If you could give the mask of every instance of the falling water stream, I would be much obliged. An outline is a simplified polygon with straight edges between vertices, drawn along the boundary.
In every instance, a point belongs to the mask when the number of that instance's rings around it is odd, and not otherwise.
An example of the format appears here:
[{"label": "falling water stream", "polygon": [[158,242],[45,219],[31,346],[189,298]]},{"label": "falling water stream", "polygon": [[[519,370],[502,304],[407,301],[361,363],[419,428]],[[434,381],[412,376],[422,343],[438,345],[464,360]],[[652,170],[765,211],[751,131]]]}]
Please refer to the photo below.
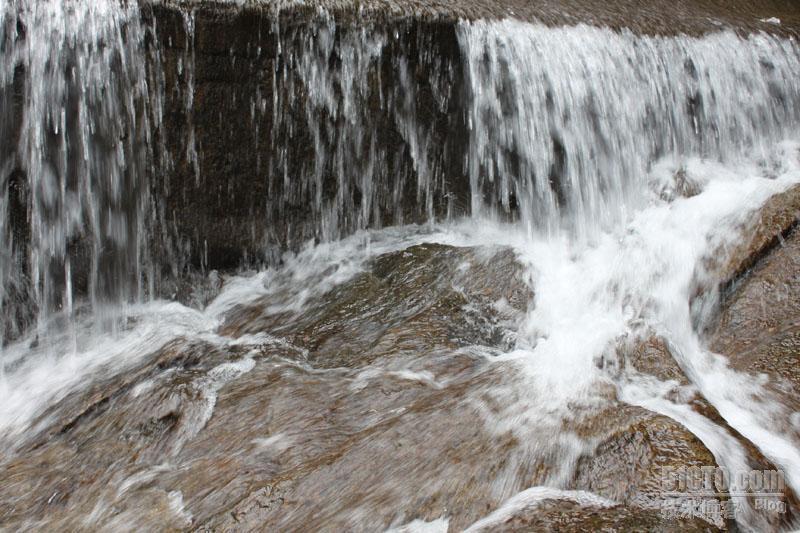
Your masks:
[{"label": "falling water stream", "polygon": [[4,249],[0,267],[4,343],[28,329],[45,339],[52,320],[70,319],[84,308],[102,309],[106,330],[122,304],[142,300],[153,277],[148,244],[149,188],[147,179],[154,129],[151,112],[143,31],[136,2],[69,2],[14,0],[0,5],[0,40],[3,49],[0,70],[0,110],[3,122],[3,191],[0,223]]},{"label": "falling water stream", "polygon": [[[254,97],[253,114],[272,112],[271,153],[263,156],[264,173],[279,177],[283,193],[311,199],[309,220],[317,237],[273,266],[224,276],[224,284],[207,305],[190,306],[162,299],[152,284],[170,265],[160,264],[153,247],[166,240],[151,175],[171,168],[157,158],[164,86],[151,67],[161,56],[145,46],[146,29],[136,2],[11,0],[0,5],[0,294],[5,343],[0,358],[0,444],[11,458],[23,453],[27,443],[59,420],[59,405],[94,385],[132,373],[166,346],[179,342],[201,342],[243,357],[216,366],[196,385],[203,404],[186,419],[158,472],[179,471],[181,453],[211,423],[222,388],[259,370],[258,346],[303,352],[278,326],[241,325],[240,309],[258,309],[256,316],[303,322],[343,289],[374,271],[379,258],[433,244],[472,250],[512,249],[529,296],[520,311],[498,325],[504,341],[435,351],[437,358],[470,356],[500,377],[487,385],[477,373],[466,401],[491,434],[513,433],[535,459],[545,457],[555,465],[541,488],[520,487],[512,476],[499,475],[492,490],[512,507],[565,490],[577,458],[592,447],[568,429],[579,413],[623,402],[667,416],[687,428],[731,471],[747,470],[746,449],[718,425],[689,407],[685,399],[698,392],[785,474],[788,485],[800,491],[800,445],[795,417],[758,378],[731,370],[725,358],[711,352],[699,332],[696,289],[715,287],[713,259],[738,241],[748,220],[770,197],[800,182],[800,46],[790,38],[723,31],[703,36],[646,36],[590,26],[552,27],[513,21],[459,23],[458,37],[463,72],[468,146],[461,162],[469,183],[471,215],[437,220],[431,206],[434,191],[446,187],[430,160],[432,138],[413,110],[414,81],[405,58],[392,58],[403,82],[397,93],[381,96],[380,105],[390,110],[414,164],[415,192],[428,223],[381,228],[391,154],[378,144],[365,104],[372,89],[369,82],[391,37],[376,29],[336,40],[337,25],[327,17],[302,50],[292,50],[293,40],[277,43],[291,59],[271,74],[277,87],[283,78],[289,88],[270,101]],[[417,358],[400,358],[351,373],[307,359],[304,369],[354,395],[385,375],[440,389],[461,378],[427,369]],[[617,350],[621,343],[654,335],[664,338],[688,383],[664,380],[627,368]],[[286,159],[292,132],[306,126],[313,156],[302,176],[290,176]],[[171,157],[191,159],[197,184],[215,179],[200,168],[194,130],[186,132],[187,150]],[[482,312],[458,280],[475,258],[454,264],[447,286],[466,295],[463,307]],[[103,488],[83,526],[120,525],[104,517],[110,501]],[[761,517],[746,504],[736,509],[738,523],[749,530],[764,527]],[[193,44],[187,39],[186,77],[192,80],[184,100],[189,115],[193,104]],[[369,307],[353,317],[342,310],[333,329],[358,328]],[[323,198],[323,171],[335,169],[337,195]],[[135,483],[133,474],[111,483],[119,498]],[[192,523],[177,493],[169,493],[175,515]],[[588,498],[602,507],[608,501],[570,492],[563,498]],[[353,525],[367,521],[364,509],[352,512]],[[135,386],[139,396],[162,377]],[[509,301],[498,298],[491,309],[509,309]],[[195,31],[193,15],[186,17],[187,36]],[[486,528],[503,510],[475,525]],[[409,305],[399,293],[393,306]],[[441,108],[452,95],[438,95]],[[399,199],[399,186],[387,197]]]}]

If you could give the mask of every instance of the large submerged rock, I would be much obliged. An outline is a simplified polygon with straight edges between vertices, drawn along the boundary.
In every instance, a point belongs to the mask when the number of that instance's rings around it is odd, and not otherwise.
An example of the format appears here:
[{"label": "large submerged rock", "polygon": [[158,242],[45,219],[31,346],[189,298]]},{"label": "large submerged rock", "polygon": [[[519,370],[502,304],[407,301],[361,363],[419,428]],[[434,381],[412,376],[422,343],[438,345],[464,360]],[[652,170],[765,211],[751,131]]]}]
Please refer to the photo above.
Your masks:
[{"label": "large submerged rock", "polygon": [[[800,410],[800,375],[798,371],[798,344],[800,308],[800,236],[797,225],[800,220],[800,186],[794,186],[783,193],[773,196],[753,217],[743,233],[742,241],[725,255],[730,258],[716,269],[724,283],[720,297],[720,313],[709,322],[707,334],[711,349],[726,356],[733,368],[755,375],[762,374],[769,376],[769,386],[779,391],[777,398],[794,412]],[[786,421],[787,427],[799,432],[797,422]]]},{"label": "large submerged rock", "polygon": [[[784,237],[775,249],[756,263],[751,272],[735,285],[711,335],[711,348],[727,356],[732,367],[755,375],[764,374],[769,376],[769,386],[777,392],[776,399],[786,404],[789,414],[800,411],[800,232],[796,229]],[[800,426],[795,414],[794,419],[782,421],[788,429],[800,437]]]},{"label": "large submerged rock", "polygon": [[[511,251],[500,248],[461,248],[426,243],[376,257],[364,272],[311,298],[293,312],[279,311],[288,296],[280,293],[234,309],[215,340],[176,340],[124,373],[94,382],[43,413],[26,440],[8,448],[2,463],[6,488],[0,496],[0,520],[9,527],[59,529],[142,527],[211,530],[269,529],[372,530],[447,518],[451,530],[458,531],[486,517],[518,493],[538,484],[595,492],[627,507],[577,509],[568,501],[546,503],[547,513],[504,524],[625,524],[637,520],[669,530],[685,522],[662,516],[662,466],[715,465],[714,457],[688,430],[670,419],[610,400],[603,409],[575,407],[568,422],[528,413],[530,388],[514,366],[492,360],[504,337],[528,304],[531,292]],[[725,526],[710,515],[685,521],[694,527]],[[476,305],[489,321],[471,322]],[[697,498],[715,499],[703,491]]]}]

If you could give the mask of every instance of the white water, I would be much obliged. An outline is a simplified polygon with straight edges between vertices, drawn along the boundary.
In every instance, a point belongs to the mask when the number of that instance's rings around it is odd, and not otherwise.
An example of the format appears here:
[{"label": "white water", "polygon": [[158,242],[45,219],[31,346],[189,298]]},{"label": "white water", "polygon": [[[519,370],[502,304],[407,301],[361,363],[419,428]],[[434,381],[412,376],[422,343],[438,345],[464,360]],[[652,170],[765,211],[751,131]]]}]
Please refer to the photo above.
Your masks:
[{"label": "white water", "polygon": [[468,164],[475,213],[483,209],[487,193],[493,206],[508,209],[514,199],[520,206],[520,217],[529,230],[570,228],[580,237],[590,236],[595,229],[613,227],[641,206],[646,199],[644,179],[655,159],[671,154],[704,156],[713,160],[730,161],[748,151],[761,157],[775,142],[794,133],[800,113],[800,56],[797,43],[760,34],[742,38],[730,31],[701,37],[648,37],[586,26],[551,28],[508,21],[497,23],[477,22],[460,26],[460,35],[471,91],[469,123],[471,137]]},{"label": "white water", "polygon": [[[723,244],[737,242],[739,225],[770,196],[800,181],[799,144],[785,143],[770,169],[779,168],[778,177],[765,177],[764,167],[742,163],[734,168],[691,159],[686,166],[687,175],[704,189],[696,197],[666,202],[654,190],[647,204],[617,230],[602,233],[591,243],[579,243],[564,233],[555,237],[540,234],[531,238],[521,227],[476,219],[433,228],[404,227],[361,233],[338,242],[311,246],[296,256],[286,256],[286,267],[228,280],[221,294],[202,313],[174,303],[158,302],[129,309],[133,325],[115,336],[75,336],[53,341],[47,349],[29,349],[30,338],[8,349],[5,375],[0,385],[0,434],[5,441],[21,436],[44,409],[92,379],[124,372],[166,343],[179,338],[205,339],[221,346],[248,343],[257,345],[264,340],[221,338],[215,333],[231,306],[269,295],[273,311],[301,311],[312,295],[320,295],[366,268],[368,258],[423,242],[436,242],[460,246],[511,245],[528,271],[536,295],[533,306],[518,334],[517,349],[498,357],[491,351],[486,356],[526,383],[526,395],[496,396],[522,403],[503,406],[514,418],[486,418],[486,425],[504,424],[529,439],[536,427],[557,427],[575,408],[606,405],[608,387],[618,390],[619,399],[672,417],[692,430],[731,472],[746,468],[740,445],[670,394],[678,385],[633,373],[615,358],[617,340],[651,330],[666,337],[677,349],[678,361],[695,386],[718,408],[729,423],[749,438],[786,473],[791,486],[798,487],[798,443],[774,430],[772,422],[776,407],[757,378],[734,373],[721,359],[705,351],[693,329],[689,301],[695,280],[703,278],[702,261]],[[648,178],[659,185],[672,171],[667,160]],[[567,451],[569,436],[563,434],[565,467],[575,458]],[[209,397],[209,412],[197,414],[201,421],[212,415],[213,398]],[[745,507],[739,519],[752,524]],[[762,397],[764,403],[753,403],[752,395]],[[426,375],[425,380],[436,384],[436,376]],[[38,420],[38,427],[45,428],[48,420]]]},{"label": "white water", "polygon": [[[532,425],[568,419],[573,408],[607,405],[610,388],[624,401],[670,416],[693,431],[723,463],[735,470],[745,467],[741,447],[712,423],[672,397],[677,386],[633,373],[615,355],[619,340],[653,332],[667,338],[683,371],[722,416],[786,473],[790,485],[800,490],[800,445],[771,424],[776,416],[788,418],[757,378],[736,373],[721,358],[707,351],[694,330],[689,302],[696,282],[705,280],[704,259],[739,238],[738,228],[767,198],[800,181],[797,143],[780,140],[797,137],[800,64],[796,43],[760,35],[744,39],[727,32],[702,38],[645,38],[585,27],[552,29],[508,22],[464,24],[460,35],[470,81],[471,146],[466,158],[471,180],[474,217],[428,228],[410,226],[358,233],[343,240],[308,246],[278,269],[228,279],[223,291],[203,312],[163,301],[124,308],[117,333],[96,334],[91,315],[63,321],[63,315],[41,315],[39,331],[4,350],[0,383],[0,440],[12,442],[47,425],[39,416],[71,392],[98,378],[125,372],[173,339],[200,338],[224,346],[253,340],[223,338],[216,333],[230,307],[268,296],[271,311],[302,311],[307,302],[366,269],[368,258],[426,241],[468,246],[504,244],[513,247],[524,266],[536,295],[511,352],[489,358],[526,383],[525,397],[507,411],[525,411],[513,424]],[[30,46],[26,56],[4,66],[2,88],[11,84],[12,66],[21,62],[31,71],[23,170],[33,174],[36,237],[32,237],[33,278],[47,305],[73,315],[71,289],[55,291],[48,285],[62,269],[69,281],[68,239],[88,232],[96,249],[111,241],[125,249],[124,260],[140,259],[139,235],[122,235],[144,208],[135,184],[119,174],[129,163],[125,145],[78,154],[86,163],[74,192],[68,186],[67,154],[60,152],[61,167],[44,158],[42,132],[65,127],[61,118],[68,96],[47,69],[64,61],[64,56],[39,57],[40,48]],[[386,43],[380,35],[345,42],[335,53],[351,68],[343,72],[327,71],[334,43],[330,25],[292,61],[310,90],[308,101],[296,105],[314,125],[314,180],[333,160],[343,184],[352,183],[354,172],[365,195],[357,206],[344,184],[330,204],[316,198],[319,229],[326,238],[338,237],[342,214],[358,219],[354,227],[365,227],[376,215],[371,171],[350,160],[351,151],[365,148],[368,116],[352,108],[362,102],[364,75],[374,67]],[[118,56],[94,48],[98,39],[112,39],[135,12],[102,18],[112,23],[79,39],[75,29],[92,14],[74,10],[77,19],[46,18],[47,10],[28,11],[49,33],[69,22],[70,32],[54,34],[67,46],[88,48],[78,100],[77,131],[90,138],[93,124],[80,113],[93,113]],[[195,430],[200,431],[213,410],[217,387],[253,366],[248,358],[236,368],[219,368],[219,380],[208,383],[208,410],[198,413]],[[421,175],[425,172],[424,144],[411,116],[404,131]],[[701,192],[692,198],[662,199],[679,171]],[[140,117],[135,101],[111,99],[102,117]],[[105,179],[102,189],[121,210],[98,214],[91,199],[96,181]],[[493,219],[492,206],[511,207],[513,195],[519,205],[521,223],[502,224]],[[13,277],[12,242],[4,242],[3,284]],[[332,145],[323,138],[337,119],[352,121]],[[126,83],[145,91],[138,63],[131,62]],[[508,502],[514,508],[555,492],[533,492]],[[100,255],[94,254],[93,287],[102,287]],[[436,376],[398,371],[400,375],[436,384]],[[420,198],[427,202],[431,183],[419,179]],[[575,450],[563,452],[566,472]],[[411,114],[408,101],[393,104]],[[746,513],[739,517],[745,525],[754,525]],[[488,525],[505,511],[475,525]],[[85,10],[109,8],[102,2]],[[39,96],[37,87],[55,93]]]},{"label": "white water", "polygon": [[[171,338],[212,334],[230,307],[267,296],[273,303],[268,312],[301,311],[312,296],[321,295],[367,268],[367,259],[427,241],[462,246],[511,245],[528,269],[536,296],[515,350],[495,360],[514,360],[529,376],[534,391],[547,391],[538,400],[538,409],[560,411],[569,400],[592,400],[598,381],[616,380],[618,376],[598,368],[598,357],[613,365],[615,343],[625,334],[636,336],[648,328],[670,339],[683,355],[682,367],[703,391],[703,384],[719,378],[723,389],[735,377],[719,361],[702,351],[692,327],[689,300],[695,282],[703,277],[702,260],[725,244],[737,242],[739,226],[769,197],[800,181],[797,144],[785,143],[779,153],[781,170],[778,177],[765,177],[764,167],[741,164],[734,168],[692,159],[686,167],[689,178],[704,186],[701,195],[665,202],[653,191],[647,207],[638,211],[618,230],[602,233],[592,244],[577,243],[566,232],[556,237],[544,235],[530,237],[520,227],[477,219],[426,229],[412,226],[360,233],[340,241],[308,247],[298,255],[286,255],[285,266],[256,274],[228,279],[221,294],[201,313],[176,303],[161,302],[128,308],[133,326],[118,338],[71,336],[38,351],[29,347],[30,339],[12,346],[6,353],[6,366],[16,368],[6,376],[5,386],[20,398],[4,404],[3,427],[27,420],[45,400],[30,403],[29,413],[23,408],[27,400],[77,384],[102,364],[114,362],[113,372],[122,371],[126,357],[144,357],[143,345],[154,350]],[[672,169],[667,161],[650,180],[659,184]],[[53,347],[69,348],[50,360]],[[751,407],[743,405],[736,407],[745,412]],[[759,389],[755,380],[748,386]],[[739,375],[741,384],[749,381]]]},{"label": "white water", "polygon": [[[519,367],[529,373],[537,410],[563,412],[564,406],[591,405],[603,402],[603,383],[616,387],[620,399],[669,416],[693,431],[730,472],[748,472],[745,456],[738,444],[688,407],[667,399],[680,387],[629,374],[617,356],[616,347],[621,338],[658,334],[669,340],[672,353],[693,384],[718,410],[730,425],[758,446],[762,452],[784,471],[790,484],[796,488],[800,479],[800,444],[775,421],[788,419],[791,413],[781,412],[780,404],[765,391],[761,377],[741,375],[728,368],[724,359],[707,351],[694,330],[689,302],[696,283],[706,275],[701,265],[723,245],[737,242],[738,229],[750,213],[770,195],[800,181],[798,146],[793,143],[784,146],[785,158],[778,179],[759,177],[764,171],[744,164],[737,169],[691,160],[686,168],[689,178],[705,183],[702,195],[668,204],[658,202],[634,214],[628,224],[616,232],[603,233],[593,244],[582,246],[567,238],[550,238],[527,245],[521,255],[535,270],[536,303],[526,322],[519,349],[503,357],[518,361]],[[743,505],[739,517],[743,524],[755,525]]]},{"label": "white water", "polygon": [[[3,337],[20,333],[27,314],[38,314],[40,330],[54,311],[74,312],[77,291],[87,294],[93,305],[141,298],[148,261],[145,230],[148,197],[146,175],[151,115],[145,60],[144,35],[137,3],[111,0],[76,1],[68,0],[10,0],[0,3],[0,113],[2,117],[0,175],[3,185],[0,200],[0,300],[3,306]],[[10,209],[15,199],[27,208],[12,221]],[[18,179],[15,188],[7,187],[11,179]]]}]

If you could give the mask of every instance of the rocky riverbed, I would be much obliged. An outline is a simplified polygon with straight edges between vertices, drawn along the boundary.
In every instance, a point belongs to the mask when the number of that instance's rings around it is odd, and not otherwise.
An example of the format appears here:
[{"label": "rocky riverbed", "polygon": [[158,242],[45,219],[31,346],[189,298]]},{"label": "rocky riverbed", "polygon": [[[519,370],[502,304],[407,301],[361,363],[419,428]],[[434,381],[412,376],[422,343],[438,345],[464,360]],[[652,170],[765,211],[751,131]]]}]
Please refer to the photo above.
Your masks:
[{"label": "rocky riverbed", "polygon": [[[378,243],[359,271],[347,275],[342,256],[311,271],[298,262],[272,272],[268,294],[255,295],[221,313],[220,325],[205,336],[179,337],[135,362],[123,373],[114,372],[112,360],[89,384],[67,394],[38,415],[24,438],[4,444],[4,485],[0,513],[4,526],[13,529],[153,528],[215,530],[380,530],[420,521],[460,529],[517,531],[541,528],[571,530],[578,528],[727,529],[731,522],[714,516],[664,517],[663,468],[717,466],[715,456],[693,432],[669,417],[619,401],[619,383],[605,382],[588,402],[577,402],[566,418],[536,410],[528,381],[508,362],[492,361],[510,348],[537,290],[510,246],[455,246],[426,240],[424,233],[390,245],[398,250],[382,252]],[[761,233],[771,244],[755,239],[746,252],[735,251],[737,278],[713,280],[725,287],[707,342],[737,370],[765,381],[766,390],[784,405],[785,418],[770,421],[797,440],[798,387],[792,328],[796,328],[797,235],[794,226],[800,205],[795,188],[772,198],[750,221],[776,216],[783,222]],[[692,387],[666,342],[643,339],[623,342],[620,364],[629,371],[650,374],[676,387]],[[751,442],[728,426],[700,392],[681,400],[740,441],[752,467],[775,468]],[[794,493],[787,487],[788,514],[755,513],[754,523],[776,528],[790,524],[798,510]],[[699,500],[728,500],[704,487],[691,496]],[[226,289],[208,308],[225,304]],[[295,281],[301,271],[307,276],[301,291]]]},{"label": "rocky riverbed", "polygon": [[586,1],[363,2],[168,1],[65,3],[54,0],[14,0],[0,6],[0,282],[0,530],[384,531],[683,530],[784,531],[800,526],[800,336],[800,58],[798,9],[790,0],[653,2],[640,0]]}]

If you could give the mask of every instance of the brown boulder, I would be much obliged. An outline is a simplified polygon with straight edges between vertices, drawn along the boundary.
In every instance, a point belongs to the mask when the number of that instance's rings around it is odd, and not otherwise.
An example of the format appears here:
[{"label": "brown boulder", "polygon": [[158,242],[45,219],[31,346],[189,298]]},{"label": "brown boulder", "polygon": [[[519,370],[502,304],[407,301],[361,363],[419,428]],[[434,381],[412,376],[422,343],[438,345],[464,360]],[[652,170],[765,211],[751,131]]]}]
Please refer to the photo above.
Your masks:
[{"label": "brown boulder", "polygon": [[[795,230],[784,238],[781,244],[759,262],[748,276],[740,281],[735,287],[709,336],[711,349],[727,356],[733,368],[752,374],[767,374],[770,378],[769,387],[776,392],[776,398],[792,411],[800,411],[800,232]],[[787,428],[798,434],[800,428],[786,420]]]}]

